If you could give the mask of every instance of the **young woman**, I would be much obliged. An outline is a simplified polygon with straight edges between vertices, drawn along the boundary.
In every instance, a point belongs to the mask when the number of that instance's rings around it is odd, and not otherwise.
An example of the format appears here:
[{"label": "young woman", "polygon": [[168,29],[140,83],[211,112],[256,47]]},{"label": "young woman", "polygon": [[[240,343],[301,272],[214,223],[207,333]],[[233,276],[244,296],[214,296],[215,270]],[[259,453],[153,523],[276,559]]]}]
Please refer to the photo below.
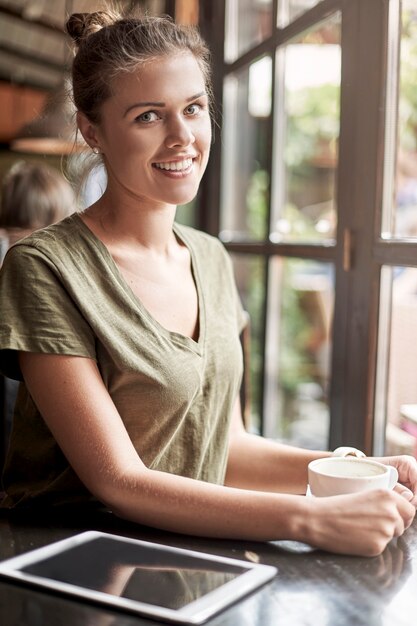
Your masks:
[{"label": "young woman", "polygon": [[233,279],[231,263],[218,240],[174,223],[176,206],[194,198],[208,160],[211,138],[208,51],[195,30],[184,29],[163,18],[123,19],[102,13],[73,15],[66,26],[79,48],[73,64],[73,86],[79,129],[93,152],[100,154],[109,180],[105,193],[93,206],[16,244],[6,257],[1,277],[0,348],[2,372],[23,380],[14,418],[14,425],[4,476],[4,507],[43,506],[96,499],[126,519],[176,532],[253,540],[296,539],[335,552],[368,555],[380,554],[392,537],[401,535],[414,518],[417,489],[417,462],[408,456],[384,459],[397,466],[402,484],[400,493],[379,491],[329,498],[305,498],[308,461],[332,453],[308,451],[278,444],[244,432],[238,398],[242,369],[239,336],[244,320]]}]

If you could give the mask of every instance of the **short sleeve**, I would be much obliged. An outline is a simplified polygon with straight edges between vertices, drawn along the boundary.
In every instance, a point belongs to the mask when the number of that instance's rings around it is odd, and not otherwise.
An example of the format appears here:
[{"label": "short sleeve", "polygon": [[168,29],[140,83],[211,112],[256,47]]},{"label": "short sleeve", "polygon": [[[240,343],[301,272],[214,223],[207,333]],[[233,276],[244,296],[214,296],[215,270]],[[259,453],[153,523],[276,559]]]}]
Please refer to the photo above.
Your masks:
[{"label": "short sleeve", "polygon": [[87,357],[95,359],[95,338],[89,325],[80,312],[64,285],[59,272],[52,261],[42,252],[30,245],[16,244],[7,254],[0,272],[0,371],[9,378],[22,379],[17,358],[18,351],[70,355]]}]

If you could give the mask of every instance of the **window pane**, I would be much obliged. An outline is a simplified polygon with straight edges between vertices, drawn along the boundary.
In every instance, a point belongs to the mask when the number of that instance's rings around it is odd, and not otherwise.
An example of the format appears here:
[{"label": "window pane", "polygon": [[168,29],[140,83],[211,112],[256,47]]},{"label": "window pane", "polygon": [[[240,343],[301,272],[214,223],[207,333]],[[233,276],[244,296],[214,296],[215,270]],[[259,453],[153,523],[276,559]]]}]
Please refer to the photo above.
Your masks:
[{"label": "window pane", "polygon": [[265,295],[265,260],[257,256],[242,255],[234,254],[232,257],[237,285],[243,306],[249,314],[250,320],[250,349],[249,353],[250,367],[250,388],[249,392],[250,406],[250,421],[251,431],[260,433],[261,417],[262,389],[262,364],[263,356],[262,352],[263,338]]},{"label": "window pane", "polygon": [[[386,438],[386,454],[403,453],[417,455],[417,387],[416,383],[417,361],[417,268],[407,267],[385,267],[382,271],[379,344],[378,349],[378,368],[376,400],[377,416],[377,423]],[[377,451],[383,451],[380,447]]]},{"label": "window pane", "polygon": [[274,174],[272,194],[273,200],[271,230],[271,240],[277,242],[316,242],[333,241],[336,228],[336,172],[338,164],[338,143],[340,124],[340,88],[341,70],[340,15],[338,14],[277,51],[277,92],[276,97],[274,149]]},{"label": "window pane", "polygon": [[281,28],[285,26],[290,22],[291,22],[298,17],[303,13],[319,3],[321,0],[278,0],[279,3],[278,24]]},{"label": "window pane", "polygon": [[269,290],[267,324],[266,391],[264,414],[265,435],[308,448],[326,449],[328,445],[329,425],[328,395],[330,379],[331,328],[334,308],[333,266],[321,262],[274,257],[270,262],[269,273]]},{"label": "window pane", "polygon": [[[416,85],[417,67],[417,0],[403,0],[400,18],[401,25],[399,71],[399,80],[388,81],[387,132],[388,139],[386,160],[387,178],[382,234],[383,238],[417,238],[417,89]],[[398,17],[395,13],[396,3],[392,3],[391,21],[393,30],[397,28]],[[397,62],[395,50],[391,50],[392,75],[396,76]],[[396,167],[390,168],[392,163],[396,163]],[[396,40],[392,45],[397,46]],[[390,156],[396,153],[396,157]]]},{"label": "window pane", "polygon": [[268,128],[268,118],[271,112],[271,82],[272,62],[270,57],[264,57],[240,71],[227,77],[224,86],[224,95],[222,137],[221,236],[224,241],[247,239],[264,239],[267,233],[267,205],[269,182],[267,172]]},{"label": "window pane", "polygon": [[272,19],[272,0],[227,0],[226,4],[225,41],[225,62],[232,62],[244,53],[267,38],[271,35]]}]

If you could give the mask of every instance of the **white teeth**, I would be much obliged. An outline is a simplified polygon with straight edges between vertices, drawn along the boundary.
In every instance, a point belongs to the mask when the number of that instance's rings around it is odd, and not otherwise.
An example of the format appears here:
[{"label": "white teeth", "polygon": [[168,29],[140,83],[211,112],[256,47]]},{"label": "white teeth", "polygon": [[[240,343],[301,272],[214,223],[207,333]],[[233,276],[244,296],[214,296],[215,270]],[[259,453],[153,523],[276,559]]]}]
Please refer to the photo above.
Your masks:
[{"label": "white teeth", "polygon": [[192,164],[192,158],[188,158],[181,161],[165,163],[155,163],[154,166],[160,169],[168,170],[173,171],[180,171],[188,169]]}]

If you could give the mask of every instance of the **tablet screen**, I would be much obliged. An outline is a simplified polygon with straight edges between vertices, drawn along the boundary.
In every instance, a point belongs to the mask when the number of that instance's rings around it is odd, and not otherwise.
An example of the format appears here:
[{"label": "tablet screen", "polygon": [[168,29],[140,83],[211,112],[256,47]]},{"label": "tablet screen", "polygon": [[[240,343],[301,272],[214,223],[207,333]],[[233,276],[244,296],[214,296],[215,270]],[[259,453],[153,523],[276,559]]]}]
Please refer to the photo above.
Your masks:
[{"label": "tablet screen", "polygon": [[179,624],[201,624],[218,612],[253,591],[273,578],[277,572],[276,568],[209,554],[93,531],[89,531],[35,550],[0,563],[0,574],[20,582],[67,594],[71,596]]},{"label": "tablet screen", "polygon": [[137,601],[173,609],[178,609],[203,596],[248,570],[246,568],[208,561],[187,555],[170,552],[156,551],[153,546],[128,544],[104,537],[90,541],[87,548],[84,543],[67,551],[50,557],[21,569],[22,572]]}]

